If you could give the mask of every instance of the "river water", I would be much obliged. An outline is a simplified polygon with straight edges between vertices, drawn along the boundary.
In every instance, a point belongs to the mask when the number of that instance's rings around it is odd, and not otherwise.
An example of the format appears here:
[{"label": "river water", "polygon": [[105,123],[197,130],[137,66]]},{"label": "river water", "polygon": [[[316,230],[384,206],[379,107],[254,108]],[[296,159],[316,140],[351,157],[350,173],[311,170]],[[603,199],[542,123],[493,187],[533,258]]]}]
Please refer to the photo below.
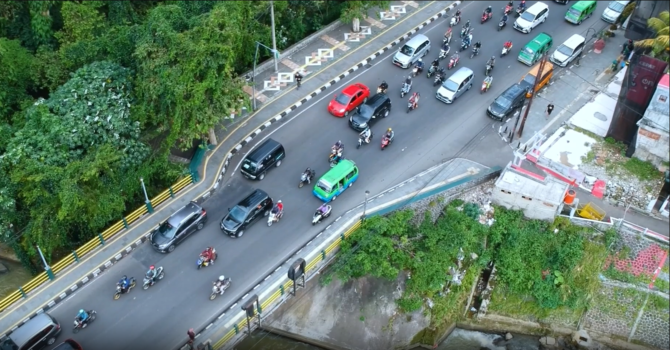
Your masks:
[{"label": "river water", "polygon": [[0,263],[1,263],[9,269],[9,272],[0,274],[0,299],[2,299],[11,293],[15,291],[21,286],[32,279],[30,272],[25,269],[20,263],[12,261],[0,259]]},{"label": "river water", "polygon": [[[520,335],[516,335],[509,341],[504,341],[503,337],[497,334],[490,334],[479,332],[460,329],[456,328],[446,340],[437,347],[438,350],[480,350],[484,349],[495,350],[539,350],[539,337]],[[236,350],[324,350],[324,349],[265,332],[257,331],[252,334],[252,336],[246,338],[235,347]]]}]

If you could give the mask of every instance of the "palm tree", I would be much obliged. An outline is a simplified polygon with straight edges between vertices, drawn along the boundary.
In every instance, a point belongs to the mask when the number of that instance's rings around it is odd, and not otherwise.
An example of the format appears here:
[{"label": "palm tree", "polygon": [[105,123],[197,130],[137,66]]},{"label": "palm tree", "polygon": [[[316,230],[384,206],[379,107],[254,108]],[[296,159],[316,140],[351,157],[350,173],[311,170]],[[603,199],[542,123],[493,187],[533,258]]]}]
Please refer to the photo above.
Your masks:
[{"label": "palm tree", "polygon": [[650,29],[654,30],[656,36],[655,38],[645,39],[635,42],[635,46],[645,48],[651,50],[651,56],[663,59],[668,62],[668,56],[670,52],[669,45],[669,32],[670,14],[668,11],[664,11],[659,14],[659,16],[648,19],[647,24]]}]

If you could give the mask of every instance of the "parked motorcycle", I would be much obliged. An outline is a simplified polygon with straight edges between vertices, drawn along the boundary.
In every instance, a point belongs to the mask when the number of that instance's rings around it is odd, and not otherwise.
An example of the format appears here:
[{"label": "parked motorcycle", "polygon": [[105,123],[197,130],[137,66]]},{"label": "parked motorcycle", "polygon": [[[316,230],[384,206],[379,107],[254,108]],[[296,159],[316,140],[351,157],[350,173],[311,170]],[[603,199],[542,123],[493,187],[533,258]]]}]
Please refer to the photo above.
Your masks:
[{"label": "parked motorcycle", "polygon": [[501,20],[498,25],[498,29],[496,30],[501,31],[506,25],[506,21]]},{"label": "parked motorcycle", "polygon": [[312,169],[310,169],[309,174],[308,174],[304,172],[301,175],[299,184],[299,188],[301,188],[306,184],[311,182],[315,176],[315,171]]},{"label": "parked motorcycle", "polygon": [[470,56],[471,59],[478,55],[480,50],[476,47],[473,47],[472,52]]},{"label": "parked motorcycle", "polygon": [[231,279],[227,277],[225,277],[223,282],[218,281],[218,280],[214,282],[213,283],[212,291],[210,296],[210,300],[214,300],[217,296],[218,295],[222,294],[230,287],[231,283]]},{"label": "parked motorcycle", "polygon": [[510,47],[507,47],[503,46],[502,51],[500,57],[502,57],[508,54],[511,50],[513,46],[512,44]]},{"label": "parked motorcycle", "polygon": [[[210,265],[210,262],[206,260],[203,256],[204,255],[200,255],[197,261],[197,269]],[[215,248],[212,248],[213,260],[217,260],[215,259],[219,256],[218,255],[216,252]]]},{"label": "parked motorcycle", "polygon": [[127,289],[125,291],[122,287],[120,283],[117,283],[116,288],[116,290],[113,297],[114,300],[118,300],[120,298],[121,294],[125,294],[130,292],[130,290],[136,286],[136,281],[134,277],[130,277],[129,280],[129,285]]},{"label": "parked motorcycle", "polygon": [[369,140],[367,143],[363,135],[365,131],[365,129],[363,132],[359,133],[358,143],[357,145],[357,149],[361,147],[361,145],[370,143],[373,137],[373,133],[370,129],[370,135]]},{"label": "parked motorcycle", "polygon": [[267,223],[268,227],[272,226],[273,223],[278,223],[282,217],[283,215],[283,210],[275,214],[272,210],[268,216],[268,220]]},{"label": "parked motorcycle", "polygon": [[324,213],[318,208],[314,214],[313,217],[312,221],[312,225],[314,225],[321,222],[321,220],[327,218],[331,215],[332,207],[329,205],[325,205],[326,207],[326,212]]},{"label": "parked motorcycle", "polygon": [[403,82],[403,85],[401,89],[401,98],[402,98],[407,94],[408,94],[411,88],[411,84],[406,83],[408,82]]},{"label": "parked motorcycle", "polygon": [[446,75],[446,73],[443,67],[440,67],[440,69],[436,75],[434,81],[434,86],[436,86],[442,84]]},{"label": "parked motorcycle", "polygon": [[455,54],[454,53],[451,58],[447,67],[448,70],[450,70],[455,67],[458,63],[460,59],[459,55]]},{"label": "parked motorcycle", "polygon": [[484,23],[491,18],[492,18],[492,13],[490,13],[484,12],[482,15],[481,21],[482,25]]},{"label": "parked motorcycle", "polygon": [[85,328],[96,319],[96,314],[98,313],[94,310],[89,310],[87,311],[88,315],[88,318],[84,321],[80,322],[79,320],[75,318],[74,323],[74,327],[72,331],[73,335],[77,333],[81,330]]},{"label": "parked motorcycle", "polygon": [[164,271],[162,266],[156,268],[156,277],[153,279],[147,275],[144,278],[143,285],[143,289],[146,290],[154,284],[163,279],[164,277]]},{"label": "parked motorcycle", "polygon": [[483,93],[488,91],[490,88],[493,78],[492,76],[487,76],[483,82],[482,85],[480,92],[480,94],[484,94]]},{"label": "parked motorcycle", "polygon": [[386,134],[382,137],[381,144],[381,149],[382,151],[386,148],[392,143],[394,136],[393,136],[389,138]]}]

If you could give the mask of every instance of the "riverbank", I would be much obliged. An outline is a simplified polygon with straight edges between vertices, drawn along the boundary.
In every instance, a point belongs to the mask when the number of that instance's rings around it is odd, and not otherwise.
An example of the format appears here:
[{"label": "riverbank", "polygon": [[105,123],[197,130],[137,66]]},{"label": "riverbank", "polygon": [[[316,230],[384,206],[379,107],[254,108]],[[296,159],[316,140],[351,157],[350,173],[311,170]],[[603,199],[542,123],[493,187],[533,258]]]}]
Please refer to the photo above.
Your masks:
[{"label": "riverbank", "polygon": [[0,264],[4,265],[9,270],[4,273],[0,273],[0,299],[1,299],[14,292],[20,287],[32,279],[30,272],[23,267],[20,262],[9,260],[5,260],[4,258],[0,258]]}]

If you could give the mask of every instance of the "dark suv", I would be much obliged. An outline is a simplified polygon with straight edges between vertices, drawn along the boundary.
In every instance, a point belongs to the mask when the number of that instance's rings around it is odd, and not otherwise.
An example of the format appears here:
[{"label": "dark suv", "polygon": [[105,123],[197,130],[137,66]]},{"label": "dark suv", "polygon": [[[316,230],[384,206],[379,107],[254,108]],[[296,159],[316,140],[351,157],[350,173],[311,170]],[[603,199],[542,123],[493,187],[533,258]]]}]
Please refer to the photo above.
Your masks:
[{"label": "dark suv", "polygon": [[512,114],[516,110],[522,107],[526,99],[527,90],[518,84],[515,84],[511,86],[495,99],[487,109],[487,115],[492,118],[501,121]]},{"label": "dark suv", "polygon": [[268,215],[273,207],[273,201],[266,192],[257,189],[241,201],[234,207],[229,209],[229,213],[222,219],[220,227],[223,232],[229,236],[238,238],[243,236],[244,231],[247,227],[255,222],[260,218]]},{"label": "dark suv", "polygon": [[207,221],[207,214],[205,210],[195,202],[191,202],[180,209],[173,214],[154,231],[152,233],[150,238],[153,248],[162,253],[169,253],[174,251],[175,247],[188,237],[194,232],[202,229]]},{"label": "dark suv", "polygon": [[349,119],[349,123],[352,128],[357,131],[363,131],[366,127],[370,127],[380,119],[388,116],[392,107],[390,98],[385,94],[379,93],[369,98],[367,102],[358,107]]}]

